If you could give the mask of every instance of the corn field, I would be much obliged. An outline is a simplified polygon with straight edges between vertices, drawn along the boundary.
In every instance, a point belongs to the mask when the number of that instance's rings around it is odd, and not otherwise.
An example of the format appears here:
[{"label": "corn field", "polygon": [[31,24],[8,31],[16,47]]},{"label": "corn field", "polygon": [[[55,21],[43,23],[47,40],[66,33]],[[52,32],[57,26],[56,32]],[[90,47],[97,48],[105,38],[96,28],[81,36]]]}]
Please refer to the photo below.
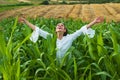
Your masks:
[{"label": "corn field", "polygon": [[[56,63],[56,37],[52,38],[54,39],[48,38],[47,40],[40,37],[39,36],[39,40],[35,43],[31,42],[29,38],[30,38],[32,31],[28,26],[24,24],[18,23],[18,18],[9,18],[2,20],[0,23],[0,80],[120,80],[120,33],[119,35],[120,29],[120,23],[112,22],[114,21],[107,23],[105,20],[103,23],[95,25],[93,27],[96,31],[94,38],[90,39],[86,36],[82,35],[76,39],[73,43],[72,47],[69,49],[67,53],[72,53],[72,56],[69,61],[67,61],[67,57],[64,57],[64,62],[65,64],[60,65]],[[84,25],[88,23],[86,22],[82,22],[81,20],[67,19],[58,19],[48,18],[50,19],[42,18],[38,18],[34,19],[28,18],[29,21],[34,24],[38,26],[44,30],[54,34],[55,36],[55,28],[56,24],[60,22],[64,22],[65,25],[68,29],[68,33],[72,33]]]}]

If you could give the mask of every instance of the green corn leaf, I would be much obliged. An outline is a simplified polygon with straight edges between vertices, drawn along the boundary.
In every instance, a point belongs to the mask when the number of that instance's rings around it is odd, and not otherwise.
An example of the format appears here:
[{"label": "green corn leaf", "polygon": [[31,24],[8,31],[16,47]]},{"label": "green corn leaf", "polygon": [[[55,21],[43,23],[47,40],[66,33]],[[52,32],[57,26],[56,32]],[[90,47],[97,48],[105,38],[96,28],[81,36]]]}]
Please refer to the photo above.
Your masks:
[{"label": "green corn leaf", "polygon": [[74,79],[77,80],[78,75],[77,77],[78,74],[77,73],[77,64],[75,58],[76,57],[73,57],[74,61]]},{"label": "green corn leaf", "polygon": [[109,77],[112,78],[112,76],[108,73],[104,71],[100,72],[98,72],[94,74],[94,76],[97,75],[104,75]]}]

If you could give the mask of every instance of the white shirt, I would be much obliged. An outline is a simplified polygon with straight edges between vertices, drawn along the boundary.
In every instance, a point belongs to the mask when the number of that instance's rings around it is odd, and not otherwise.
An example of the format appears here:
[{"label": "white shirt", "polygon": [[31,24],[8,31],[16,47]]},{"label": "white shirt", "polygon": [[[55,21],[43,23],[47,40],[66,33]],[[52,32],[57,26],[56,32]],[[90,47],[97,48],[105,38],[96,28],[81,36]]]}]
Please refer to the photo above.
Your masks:
[{"label": "white shirt", "polygon": [[[60,60],[58,61],[61,61],[67,51],[71,46],[73,41],[79,36],[83,33],[84,34],[88,35],[89,39],[90,38],[94,37],[95,33],[95,30],[93,30],[90,28],[87,29],[86,25],[82,27],[82,28],[71,34],[66,34],[68,35],[64,36],[63,37],[61,40],[57,39],[56,43],[57,49],[56,58]],[[41,29],[37,27],[35,27],[35,29],[32,34],[30,38],[30,40],[34,42],[35,43],[38,39],[39,35],[44,38],[46,39],[48,35],[53,35],[49,33],[45,31],[44,31]]]}]

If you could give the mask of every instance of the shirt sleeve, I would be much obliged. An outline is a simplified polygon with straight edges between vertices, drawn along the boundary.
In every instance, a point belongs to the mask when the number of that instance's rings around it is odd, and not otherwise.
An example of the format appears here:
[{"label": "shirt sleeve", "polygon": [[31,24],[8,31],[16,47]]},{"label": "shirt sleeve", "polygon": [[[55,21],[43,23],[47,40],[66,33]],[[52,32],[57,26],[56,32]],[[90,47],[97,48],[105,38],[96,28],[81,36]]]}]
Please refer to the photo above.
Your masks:
[{"label": "shirt sleeve", "polygon": [[95,30],[94,30],[90,28],[87,29],[86,25],[84,26],[83,27],[72,34],[72,38],[75,39],[83,33],[84,35],[88,35],[89,38],[93,38],[95,34]]},{"label": "shirt sleeve", "polygon": [[32,41],[35,43],[38,39],[39,37],[39,35],[44,38],[47,39],[47,36],[50,35],[52,36],[53,35],[41,29],[36,26],[34,31],[33,31],[31,36],[30,39]]}]

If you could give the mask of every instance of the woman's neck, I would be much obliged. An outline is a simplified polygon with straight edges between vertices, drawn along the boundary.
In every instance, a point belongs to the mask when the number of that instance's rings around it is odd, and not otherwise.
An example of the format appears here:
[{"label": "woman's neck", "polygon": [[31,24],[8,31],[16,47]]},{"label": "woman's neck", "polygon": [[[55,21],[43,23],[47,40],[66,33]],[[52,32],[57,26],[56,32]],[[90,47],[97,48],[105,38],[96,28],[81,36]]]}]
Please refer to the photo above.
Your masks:
[{"label": "woman's neck", "polygon": [[57,34],[57,38],[61,40],[63,38],[63,34],[65,33],[58,32]]}]

